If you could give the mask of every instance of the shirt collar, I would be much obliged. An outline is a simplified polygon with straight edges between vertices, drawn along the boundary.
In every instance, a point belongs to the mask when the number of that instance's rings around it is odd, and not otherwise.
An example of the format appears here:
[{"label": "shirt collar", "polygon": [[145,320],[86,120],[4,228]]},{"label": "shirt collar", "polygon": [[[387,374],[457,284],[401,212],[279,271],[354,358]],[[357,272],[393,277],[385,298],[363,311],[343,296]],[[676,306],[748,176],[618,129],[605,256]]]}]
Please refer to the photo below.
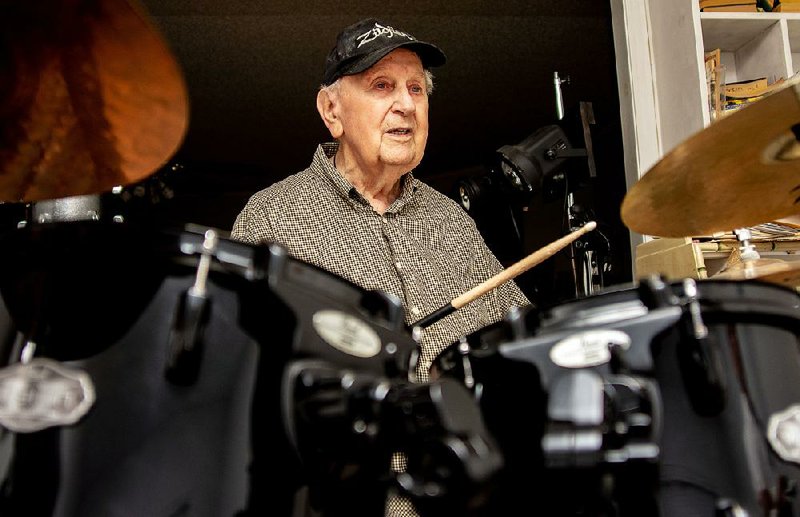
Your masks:
[{"label": "shirt collar", "polygon": [[[338,142],[327,142],[319,145],[313,159],[313,168],[330,181],[339,195],[346,199],[368,206],[370,205],[334,166],[330,159],[336,154],[339,146]],[[386,212],[398,212],[413,199],[413,195],[418,188],[418,182],[410,171],[401,178],[402,185],[400,195],[389,207]]]}]

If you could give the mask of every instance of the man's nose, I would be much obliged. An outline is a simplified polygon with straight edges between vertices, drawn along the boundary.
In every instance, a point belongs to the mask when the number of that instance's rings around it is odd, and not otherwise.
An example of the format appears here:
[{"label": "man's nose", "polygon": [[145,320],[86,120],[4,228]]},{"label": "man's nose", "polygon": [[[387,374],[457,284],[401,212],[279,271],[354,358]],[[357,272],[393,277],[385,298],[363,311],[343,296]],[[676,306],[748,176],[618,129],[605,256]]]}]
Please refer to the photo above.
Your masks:
[{"label": "man's nose", "polygon": [[412,94],[406,88],[398,88],[396,91],[396,95],[393,107],[394,111],[400,112],[406,115],[413,113],[416,107]]}]

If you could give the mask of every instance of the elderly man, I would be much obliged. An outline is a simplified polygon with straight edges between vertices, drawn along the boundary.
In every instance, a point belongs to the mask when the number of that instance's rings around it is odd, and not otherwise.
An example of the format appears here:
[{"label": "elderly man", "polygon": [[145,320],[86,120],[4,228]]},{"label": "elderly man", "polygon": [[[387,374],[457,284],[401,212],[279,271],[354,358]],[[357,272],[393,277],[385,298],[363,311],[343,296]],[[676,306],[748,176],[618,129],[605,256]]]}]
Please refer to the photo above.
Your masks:
[{"label": "elderly man", "polygon": [[[408,325],[447,304],[454,298],[502,270],[502,266],[487,247],[471,218],[453,201],[414,177],[412,171],[423,159],[428,133],[429,97],[434,86],[430,68],[444,64],[446,57],[437,46],[418,40],[409,34],[371,18],[344,28],[326,60],[322,84],[317,96],[317,109],[335,142],[320,144],[309,167],[253,195],[235,221],[231,238],[255,244],[270,242],[282,245],[292,256],[324,268],[367,289],[383,290],[402,299]],[[426,328],[421,338],[421,356],[418,380],[427,381],[429,365],[442,350],[462,337],[501,319],[510,307],[529,304],[528,300],[512,281]]]},{"label": "elderly man", "polygon": [[[428,135],[429,97],[434,86],[430,68],[444,64],[446,55],[436,46],[416,39],[411,35],[374,19],[363,20],[343,29],[326,60],[321,88],[317,96],[317,110],[335,142],[320,144],[309,167],[253,195],[235,221],[231,238],[255,244],[275,243],[283,246],[291,256],[318,266],[367,289],[382,290],[400,298],[408,325],[449,304],[451,300],[501,271],[502,266],[487,247],[471,218],[452,200],[414,177],[412,171],[423,158]],[[418,381],[427,381],[430,364],[442,350],[464,336],[501,319],[511,307],[530,303],[514,283],[509,282],[426,328],[420,342],[421,356],[417,372]],[[413,508],[402,497],[390,499],[387,515],[415,515]],[[395,468],[403,468],[402,456],[395,457]]]}]

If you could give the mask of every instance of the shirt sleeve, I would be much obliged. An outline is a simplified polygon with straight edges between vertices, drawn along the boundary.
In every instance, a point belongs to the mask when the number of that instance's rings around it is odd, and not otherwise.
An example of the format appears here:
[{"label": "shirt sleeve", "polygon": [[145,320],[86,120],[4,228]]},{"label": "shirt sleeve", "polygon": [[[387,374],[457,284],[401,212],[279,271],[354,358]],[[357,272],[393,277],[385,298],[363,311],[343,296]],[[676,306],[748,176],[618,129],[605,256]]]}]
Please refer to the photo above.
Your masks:
[{"label": "shirt sleeve", "polygon": [[231,239],[250,244],[259,244],[270,243],[274,241],[274,233],[271,226],[268,215],[262,207],[258,206],[255,198],[251,198],[235,219],[231,232]]}]

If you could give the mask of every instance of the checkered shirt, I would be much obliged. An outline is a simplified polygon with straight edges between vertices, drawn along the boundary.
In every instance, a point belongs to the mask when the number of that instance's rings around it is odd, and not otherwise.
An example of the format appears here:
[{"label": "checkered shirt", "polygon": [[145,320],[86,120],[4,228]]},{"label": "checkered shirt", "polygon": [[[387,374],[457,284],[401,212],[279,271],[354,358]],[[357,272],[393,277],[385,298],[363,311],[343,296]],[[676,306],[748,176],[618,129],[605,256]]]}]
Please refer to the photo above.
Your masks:
[{"label": "checkered shirt", "polygon": [[[401,195],[380,215],[335,168],[329,158],[335,154],[339,144],[327,143],[318,147],[308,168],[254,194],[237,217],[231,233],[233,239],[255,244],[276,243],[284,247],[291,256],[323,268],[368,290],[382,290],[399,297],[405,310],[405,320],[408,325],[446,305],[453,299],[501,271],[502,266],[486,245],[470,216],[451,199],[407,173],[402,180]],[[427,381],[430,364],[441,351],[465,336],[501,319],[512,306],[523,306],[530,303],[514,282],[510,281],[425,329],[421,338],[421,359],[417,374],[420,381]]]}]

